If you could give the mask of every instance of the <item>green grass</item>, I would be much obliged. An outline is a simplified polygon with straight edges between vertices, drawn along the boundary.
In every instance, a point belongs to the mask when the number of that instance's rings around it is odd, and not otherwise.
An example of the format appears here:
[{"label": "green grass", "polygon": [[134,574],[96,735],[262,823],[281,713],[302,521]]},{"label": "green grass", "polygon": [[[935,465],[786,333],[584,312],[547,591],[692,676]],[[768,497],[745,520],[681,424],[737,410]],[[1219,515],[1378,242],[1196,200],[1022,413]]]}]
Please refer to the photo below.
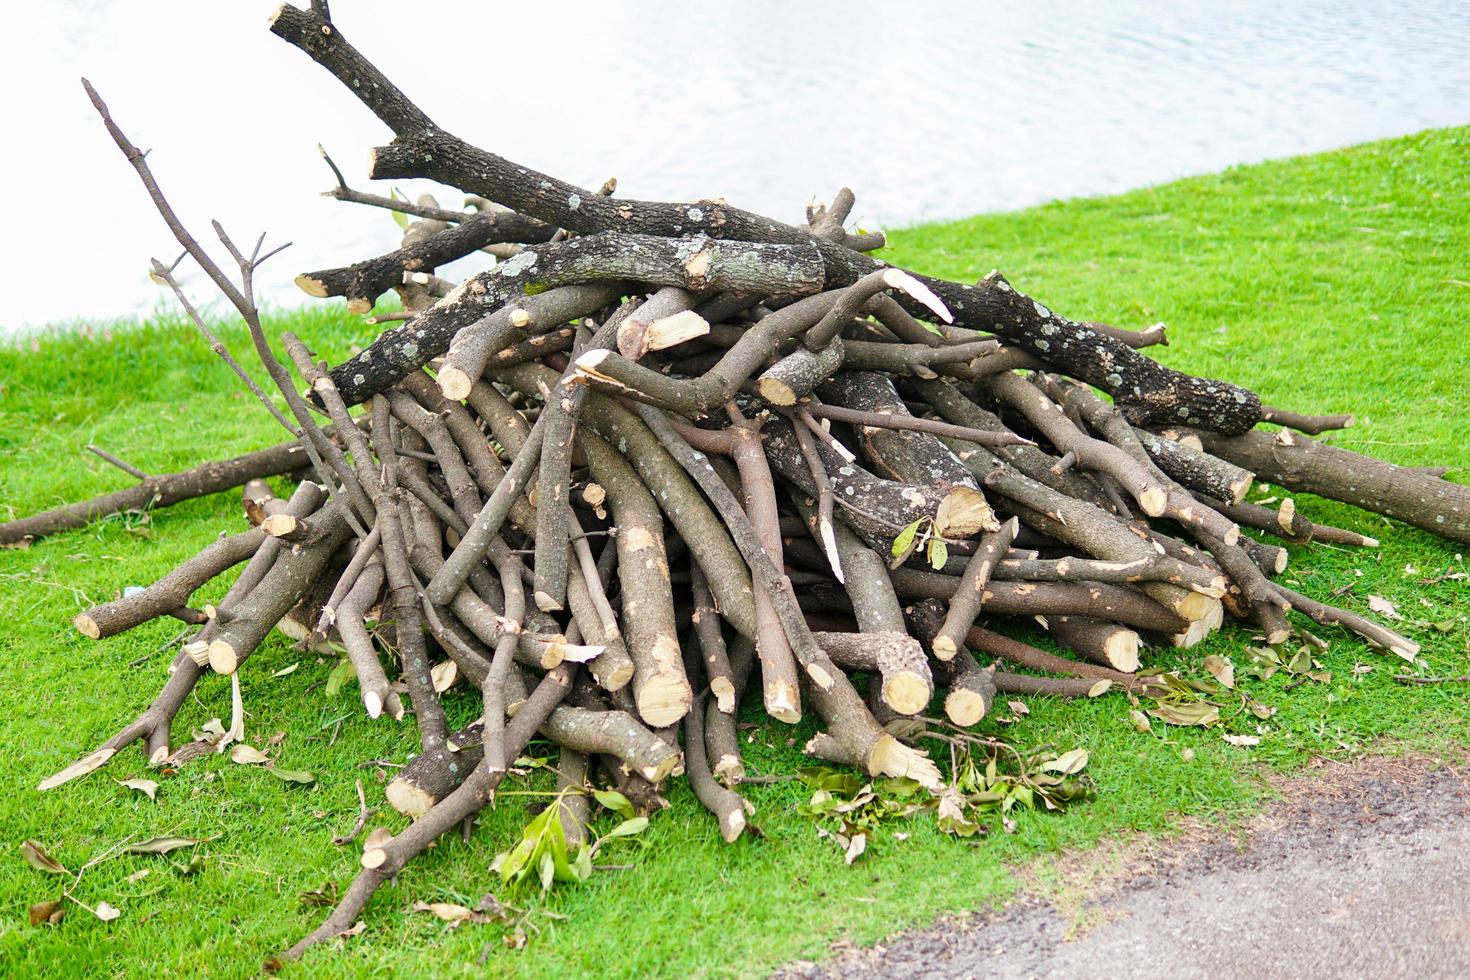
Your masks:
[{"label": "green grass", "polygon": [[[171,507],[142,529],[114,519],[0,556],[0,827],[0,972],[132,975],[180,971],[243,977],[317,923],[321,910],[301,907],[298,892],[351,879],[358,851],[330,844],[356,817],[355,779],[381,805],[379,778],[359,760],[407,757],[410,731],[363,718],[349,695],[328,701],[322,687],[331,665],[273,638],[243,675],[251,739],[282,732],[281,765],[315,772],[315,786],[299,788],[214,757],[164,777],[156,804],[113,781],[149,773],[136,748],[89,778],[43,795],[33,787],[133,718],[161,684],[171,626],[157,623],[99,644],[81,639],[67,622],[83,605],[153,579],[240,519],[233,494]],[[1278,710],[1255,750],[1226,746],[1218,729],[1131,731],[1120,696],[1071,705],[1038,698],[1004,736],[1024,745],[1088,746],[1099,797],[1062,815],[1022,814],[1016,832],[965,843],[938,836],[929,817],[915,821],[905,842],[882,836],[852,869],[793,810],[806,794],[791,782],[751,790],[765,838],[725,847],[682,786],[645,837],[607,858],[631,868],[598,872],[585,886],[556,891],[527,950],[507,951],[493,926],[455,929],[407,909],[415,900],[471,901],[499,885],[487,866],[527,820],[527,797],[504,796],[469,841],[442,841],[374,899],[363,936],[314,952],[294,974],[726,975],[759,973],[790,958],[817,957],[836,938],[868,942],[941,913],[1000,902],[1014,889],[1014,868],[1127,831],[1166,833],[1185,814],[1229,822],[1261,804],[1267,773],[1366,749],[1378,740],[1440,753],[1469,736],[1463,688],[1394,685],[1397,664],[1335,630],[1318,630],[1333,643],[1322,659],[1333,680],[1285,690],[1286,676],[1245,686]],[[1268,402],[1305,411],[1355,410],[1361,423],[1334,441],[1404,464],[1467,463],[1467,326],[1470,321],[1469,129],[1453,129],[1203,177],[1105,199],[1074,201],[895,233],[887,258],[926,272],[971,280],[999,266],[1017,286],[1062,312],[1134,327],[1166,319],[1173,346],[1154,353],[1173,366],[1254,386]],[[0,351],[0,517],[22,514],[124,485],[126,478],[81,450],[90,441],[155,472],[276,442],[272,423],[180,321],[164,319],[102,335],[59,334]],[[1287,577],[1319,597],[1351,584],[1341,603],[1364,612],[1370,592],[1396,600],[1432,674],[1465,673],[1470,646],[1464,581],[1419,586],[1418,579],[1465,568],[1457,546],[1335,503],[1301,499],[1307,515],[1382,538],[1379,551],[1295,547]],[[35,837],[71,868],[132,834],[210,836],[203,870],[184,878],[157,857],[118,857],[89,871],[77,895],[118,906],[122,917],[105,925],[73,905],[59,927],[29,928],[26,906],[53,896],[56,882],[23,864],[17,845]],[[337,358],[369,331],[321,306],[275,318]],[[760,728],[747,748],[753,772],[787,772],[801,763],[784,730]],[[228,687],[211,677],[183,711],[177,733],[228,711]],[[1233,629],[1203,650],[1242,656],[1246,633]],[[1254,731],[1254,721],[1229,717],[1233,731]],[[240,332],[225,330],[229,343],[246,353]],[[456,717],[476,711],[459,696]]]}]

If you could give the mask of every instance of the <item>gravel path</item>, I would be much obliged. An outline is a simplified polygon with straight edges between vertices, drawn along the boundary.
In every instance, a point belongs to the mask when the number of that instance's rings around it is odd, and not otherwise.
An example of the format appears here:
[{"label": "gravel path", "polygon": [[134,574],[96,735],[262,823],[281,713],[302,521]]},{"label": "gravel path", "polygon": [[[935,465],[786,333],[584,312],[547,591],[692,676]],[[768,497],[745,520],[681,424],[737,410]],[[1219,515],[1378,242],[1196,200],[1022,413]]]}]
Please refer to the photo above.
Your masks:
[{"label": "gravel path", "polygon": [[[1470,977],[1470,779],[1447,768],[1435,770],[1411,761],[1377,758],[1325,770],[1287,786],[1284,802],[1253,823],[1243,840],[1203,831],[1142,855],[1152,870],[1097,891],[1086,901],[1084,921],[1106,920],[1068,941],[1064,936],[1070,922],[1051,904],[1026,896],[996,915],[938,924],[935,928],[900,935],[877,948],[849,950],[821,964],[795,963],[781,972],[782,977],[922,977],[1031,978],[1054,977],[1206,978]],[[1087,861],[1086,853],[1067,861]]]}]

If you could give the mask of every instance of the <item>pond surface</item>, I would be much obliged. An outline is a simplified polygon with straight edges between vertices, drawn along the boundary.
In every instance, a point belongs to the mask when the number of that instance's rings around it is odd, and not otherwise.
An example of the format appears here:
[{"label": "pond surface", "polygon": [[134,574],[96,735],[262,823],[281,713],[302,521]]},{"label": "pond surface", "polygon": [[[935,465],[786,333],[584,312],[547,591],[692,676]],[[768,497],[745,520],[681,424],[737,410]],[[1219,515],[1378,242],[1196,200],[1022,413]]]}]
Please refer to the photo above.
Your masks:
[{"label": "pond surface", "polygon": [[[1470,9],[1463,0],[1148,3],[1141,0],[952,4],[751,0],[720,5],[389,2],[337,0],[338,27],[445,128],[514,160],[592,188],[616,175],[620,196],[674,200],[721,196],[742,207],[794,222],[811,196],[824,201],[844,183],[858,192],[857,224],[888,227],[1130,188],[1225,166],[1470,121]],[[7,233],[0,240],[10,287],[0,311],[0,333],[54,321],[91,321],[151,310],[165,298],[144,274],[150,254],[170,260],[178,251],[88,105],[77,79],[84,72],[96,84],[192,228],[202,235],[216,216],[241,240],[264,231],[296,244],[261,271],[261,292],[270,302],[295,305],[303,298],[290,282],[299,271],[339,265],[394,247],[398,230],[385,213],[320,198],[331,180],[314,147],[321,141],[360,188],[366,149],[387,139],[386,130],[330,76],[265,29],[274,2],[70,0],[31,6],[0,67],[10,139],[2,166]],[[439,202],[457,207],[460,195],[446,189]],[[208,296],[195,274],[189,290]]]}]

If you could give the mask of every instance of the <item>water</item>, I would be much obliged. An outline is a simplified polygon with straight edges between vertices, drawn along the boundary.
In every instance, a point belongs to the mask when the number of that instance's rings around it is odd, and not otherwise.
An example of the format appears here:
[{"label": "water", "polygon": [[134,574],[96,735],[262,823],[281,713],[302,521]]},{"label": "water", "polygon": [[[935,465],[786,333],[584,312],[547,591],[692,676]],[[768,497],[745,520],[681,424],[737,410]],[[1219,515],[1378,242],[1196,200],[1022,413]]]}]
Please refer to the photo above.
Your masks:
[{"label": "water", "polygon": [[[386,2],[337,0],[340,29],[447,129],[519,162],[592,187],[615,174],[621,196],[684,201],[716,195],[749,209],[796,221],[809,197],[825,200],[843,183],[858,191],[855,221],[868,229],[1024,206],[1051,199],[1115,191],[1240,163],[1470,121],[1470,8],[1461,0],[1410,2],[1062,2],[944,4],[751,0],[721,5]],[[1,169],[8,229],[0,248],[10,287],[0,308],[0,333],[55,321],[90,321],[148,311],[166,300],[144,275],[150,254],[170,260],[178,251],[92,112],[76,78],[90,76],[196,233],[216,216],[240,239],[264,231],[296,244],[261,271],[260,292],[270,303],[298,304],[294,273],[346,263],[394,247],[398,231],[385,213],[319,198],[331,181],[314,148],[322,141],[360,188],[366,149],[387,139],[385,129],[326,73],[265,29],[272,3],[69,1],[33,6],[0,67],[10,139]],[[195,274],[189,290],[208,295]]]}]

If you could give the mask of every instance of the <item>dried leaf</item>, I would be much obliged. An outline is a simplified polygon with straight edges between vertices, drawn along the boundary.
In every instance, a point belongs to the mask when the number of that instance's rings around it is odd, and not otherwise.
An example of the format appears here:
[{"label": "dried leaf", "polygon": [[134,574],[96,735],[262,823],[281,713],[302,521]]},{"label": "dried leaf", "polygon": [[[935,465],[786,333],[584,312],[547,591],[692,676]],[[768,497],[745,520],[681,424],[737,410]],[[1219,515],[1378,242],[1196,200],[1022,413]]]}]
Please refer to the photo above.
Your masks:
[{"label": "dried leaf", "polygon": [[1023,701],[1011,700],[1007,702],[1008,706],[1013,713],[1019,716],[1029,714],[1029,709]]},{"label": "dried leaf", "polygon": [[215,839],[214,837],[200,839],[175,836],[160,836],[137,843],[128,845],[123,849],[123,853],[136,854],[166,854],[182,848],[194,846]]},{"label": "dried leaf", "polygon": [[37,870],[54,874],[69,874],[66,868],[58,861],[52,858],[38,842],[29,839],[24,841],[20,847],[21,852],[27,863]]},{"label": "dried leaf", "polygon": [[1402,620],[1403,616],[1398,611],[1394,603],[1380,596],[1369,594],[1368,599],[1369,606],[1372,611],[1392,620]]},{"label": "dried leaf", "polygon": [[300,667],[300,662],[297,661],[288,666],[277,671],[272,674],[273,677],[283,677],[293,673]]},{"label": "dried leaf", "polygon": [[315,782],[315,776],[308,771],[285,770],[273,766],[265,769],[280,780],[303,785],[309,785]]},{"label": "dried leaf", "polygon": [[1181,702],[1159,701],[1156,706],[1148,711],[1148,715],[1174,725],[1206,727],[1217,722],[1219,718],[1219,708],[1206,702]]},{"label": "dried leaf", "polygon": [[121,916],[121,912],[116,908],[105,901],[100,901],[93,912],[97,917],[104,922],[109,922],[114,920]]},{"label": "dried leaf", "polygon": [[1045,772],[1054,772],[1064,775],[1075,774],[1085,768],[1089,760],[1088,750],[1079,748],[1065,753],[1059,757],[1043,764],[1040,769]]},{"label": "dried leaf", "polygon": [[1242,747],[1252,747],[1260,744],[1261,740],[1260,736],[1227,734],[1222,735],[1223,740],[1230,745]]},{"label": "dried leaf", "polygon": [[59,923],[64,915],[64,908],[61,900],[51,900],[31,905],[28,910],[29,922],[31,926],[38,926],[44,924],[54,925]]},{"label": "dried leaf", "polygon": [[117,780],[119,785],[126,787],[147,795],[150,800],[156,800],[156,794],[159,784],[155,781],[144,779]]},{"label": "dried leaf", "polygon": [[431,668],[431,677],[433,688],[436,693],[442,693],[454,685],[458,678],[458,668],[454,661],[446,660]]},{"label": "dried leaf", "polygon": [[1129,714],[1129,722],[1136,731],[1140,733],[1146,733],[1151,731],[1151,723],[1145,713],[1136,709],[1132,709]]},{"label": "dried leaf", "polygon": [[867,837],[865,833],[858,833],[852,837],[844,853],[844,862],[847,866],[851,866],[857,858],[865,852],[867,844]]},{"label": "dried leaf", "polygon": [[414,912],[429,912],[445,922],[458,923],[470,919],[476,915],[474,911],[461,905],[444,902],[427,903],[423,902],[415,902],[411,907]]},{"label": "dried leaf", "polygon": [[299,900],[302,905],[309,907],[331,907],[337,904],[340,889],[335,881],[328,880],[319,888],[315,890],[304,891],[299,894]]},{"label": "dried leaf", "polygon": [[1228,689],[1234,689],[1234,666],[1230,658],[1219,655],[1208,655],[1202,662],[1203,668],[1223,686]]},{"label": "dried leaf", "polygon": [[231,761],[243,765],[251,765],[264,763],[269,761],[268,756],[259,750],[245,743],[241,742],[232,746],[229,753]]}]

